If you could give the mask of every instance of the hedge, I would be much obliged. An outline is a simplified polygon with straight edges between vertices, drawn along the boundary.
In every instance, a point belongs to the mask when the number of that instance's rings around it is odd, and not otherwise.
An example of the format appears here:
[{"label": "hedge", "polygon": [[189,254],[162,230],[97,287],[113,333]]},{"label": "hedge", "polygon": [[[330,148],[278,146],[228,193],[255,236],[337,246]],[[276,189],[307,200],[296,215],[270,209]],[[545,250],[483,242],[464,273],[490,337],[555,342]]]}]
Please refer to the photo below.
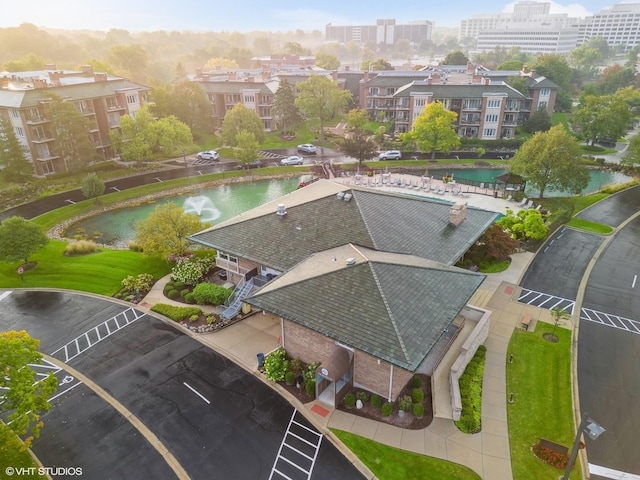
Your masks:
[{"label": "hedge", "polygon": [[177,322],[183,321],[187,319],[193,315],[202,315],[202,310],[197,307],[182,307],[170,305],[160,303],[155,305],[150,309],[153,311],[161,314]]}]

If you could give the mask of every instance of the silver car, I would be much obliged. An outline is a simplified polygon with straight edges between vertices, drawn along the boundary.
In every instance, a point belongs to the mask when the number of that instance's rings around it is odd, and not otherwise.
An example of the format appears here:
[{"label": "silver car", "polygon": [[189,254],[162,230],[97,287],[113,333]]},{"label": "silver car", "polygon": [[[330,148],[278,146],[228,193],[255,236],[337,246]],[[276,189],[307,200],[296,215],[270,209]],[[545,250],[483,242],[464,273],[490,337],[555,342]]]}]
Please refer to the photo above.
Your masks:
[{"label": "silver car", "polygon": [[220,156],[217,151],[213,150],[209,150],[207,151],[203,151],[198,153],[197,155],[197,159],[200,160],[209,160],[216,161],[220,159]]},{"label": "silver car", "polygon": [[287,165],[302,165],[303,163],[303,159],[302,157],[293,155],[282,159],[279,163],[284,166]]},{"label": "silver car", "polygon": [[297,151],[302,152],[309,154],[315,154],[317,150],[316,146],[308,143],[309,144],[302,144],[297,146]]}]

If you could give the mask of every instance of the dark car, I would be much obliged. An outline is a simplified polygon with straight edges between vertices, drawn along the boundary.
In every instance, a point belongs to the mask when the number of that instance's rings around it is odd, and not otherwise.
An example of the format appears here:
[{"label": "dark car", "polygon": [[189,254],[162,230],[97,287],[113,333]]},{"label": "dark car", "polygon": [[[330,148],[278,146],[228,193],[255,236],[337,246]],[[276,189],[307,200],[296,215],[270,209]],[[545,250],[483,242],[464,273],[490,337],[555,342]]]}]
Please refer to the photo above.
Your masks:
[{"label": "dark car", "polygon": [[237,166],[238,169],[248,169],[259,168],[264,166],[264,164],[262,160],[259,159],[254,161],[246,163],[242,163]]}]

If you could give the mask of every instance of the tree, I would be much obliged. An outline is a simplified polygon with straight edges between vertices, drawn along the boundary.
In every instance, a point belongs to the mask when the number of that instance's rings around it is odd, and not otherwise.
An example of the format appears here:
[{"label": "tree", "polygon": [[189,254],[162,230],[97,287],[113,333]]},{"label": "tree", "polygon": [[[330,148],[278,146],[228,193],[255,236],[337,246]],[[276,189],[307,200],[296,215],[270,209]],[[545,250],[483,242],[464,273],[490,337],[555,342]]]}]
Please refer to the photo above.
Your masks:
[{"label": "tree", "polygon": [[454,127],[457,117],[457,113],[452,111],[446,110],[444,106],[441,102],[434,102],[427,105],[421,114],[416,118],[411,131],[402,135],[402,139],[407,141],[414,142],[422,152],[430,152],[434,160],[436,151],[441,151],[447,153],[460,145],[460,139],[455,131]]},{"label": "tree", "polygon": [[4,66],[5,69],[10,72],[33,71],[41,70],[45,69],[47,63],[45,59],[32,53],[18,60],[6,62]]},{"label": "tree", "polygon": [[369,160],[377,155],[378,147],[376,142],[372,134],[363,128],[366,123],[369,119],[368,112],[362,109],[353,109],[348,113],[347,120],[350,130],[345,136],[341,143],[342,150],[347,155],[358,160],[361,166],[364,160]]},{"label": "tree", "polygon": [[187,252],[190,242],[187,237],[196,233],[207,227],[196,214],[186,214],[183,209],[172,202],[157,206],[152,214],[145,219],[137,222],[136,227],[135,241],[143,250],[145,254],[161,256],[167,258],[171,255],[182,256]]},{"label": "tree", "polygon": [[567,320],[572,316],[569,312],[563,309],[558,306],[556,306],[551,309],[551,314],[554,321],[554,327],[551,334],[551,338],[557,342],[557,337],[555,336],[555,332],[557,327],[561,321]]},{"label": "tree", "polygon": [[340,65],[340,61],[335,55],[331,55],[326,53],[318,53],[315,55],[316,59],[316,65],[321,68],[328,70],[337,70]]},{"label": "tree", "polygon": [[469,61],[468,57],[460,50],[456,50],[447,54],[444,59],[441,63],[443,65],[466,65]]},{"label": "tree", "polygon": [[513,239],[520,241],[525,241],[529,239],[538,240],[542,239],[547,235],[548,229],[543,220],[541,214],[538,210],[532,209],[521,210],[516,214],[510,209],[506,209],[506,215],[495,223],[509,233]]},{"label": "tree", "polygon": [[5,180],[12,182],[20,182],[29,177],[31,167],[28,162],[23,149],[19,141],[11,124],[7,119],[0,117],[0,159],[1,173]]},{"label": "tree", "polygon": [[568,91],[570,89],[571,69],[566,59],[563,55],[555,54],[548,54],[546,55],[542,55],[537,58],[533,68],[537,75],[541,75],[544,76],[555,83],[563,89]]},{"label": "tree", "polygon": [[622,157],[621,162],[624,165],[636,168],[635,167],[640,164],[640,133],[631,138],[627,149],[624,156]]},{"label": "tree", "polygon": [[481,259],[494,259],[500,261],[508,260],[512,254],[516,252],[518,247],[518,241],[511,237],[511,235],[500,226],[494,223],[488,228],[469,251],[469,255],[473,257],[478,257]]},{"label": "tree", "polygon": [[109,55],[109,60],[111,64],[123,71],[124,75],[134,81],[141,82],[146,82],[149,60],[149,54],[140,44],[129,44],[127,45],[117,45],[112,48]]},{"label": "tree", "polygon": [[543,198],[546,190],[567,190],[577,195],[588,185],[590,176],[587,169],[582,163],[581,149],[578,143],[565,129],[563,125],[557,125],[545,132],[538,132],[518,149],[511,162],[511,172],[520,175],[531,185],[540,190],[540,198]]},{"label": "tree", "polygon": [[264,128],[262,121],[255,111],[247,109],[242,103],[237,103],[225,116],[223,122],[221,135],[223,143],[233,147],[237,146],[237,136],[239,132],[244,131],[253,133],[255,140],[259,143],[263,142],[265,137]]},{"label": "tree", "polygon": [[318,128],[323,140],[324,138],[324,125],[332,118],[343,113],[352,97],[351,93],[347,90],[342,90],[338,85],[328,78],[323,76],[311,75],[308,79],[297,84],[298,95],[295,100],[295,104],[312,125]]},{"label": "tree", "polygon": [[48,237],[44,234],[39,226],[21,217],[14,216],[2,221],[0,228],[0,259],[7,262],[22,261],[27,265],[29,255],[42,248],[48,243]]},{"label": "tree", "polygon": [[528,97],[529,95],[529,89],[527,85],[527,77],[521,76],[510,76],[507,80],[507,84],[518,91],[524,95]]},{"label": "tree", "polygon": [[[40,341],[30,337],[26,331],[14,331],[0,332],[0,381],[0,389],[2,389],[2,402],[0,402],[0,413],[9,428],[0,430],[8,436],[12,432],[25,438],[24,443],[26,448],[30,447],[32,440],[39,436],[43,424],[40,420],[40,414],[47,411],[51,408],[48,400],[56,390],[58,385],[57,379],[51,372],[43,379],[38,379],[35,371],[28,366],[32,364],[38,364],[42,359],[42,354],[38,352]],[[0,445],[6,445],[7,439],[0,432]]]},{"label": "tree", "polygon": [[174,85],[169,94],[169,112],[189,127],[192,131],[195,130],[207,131],[211,129],[212,121],[213,109],[205,93],[197,83],[185,80]]},{"label": "tree", "polygon": [[47,93],[49,100],[45,107],[51,123],[51,128],[56,134],[57,141],[53,148],[54,152],[63,159],[68,169],[72,171],[78,171],[85,167],[88,162],[94,161],[98,158],[95,146],[90,139],[90,130],[94,125],[79,111],[74,107],[73,103],[66,101],[59,96],[52,93]]},{"label": "tree", "polygon": [[205,70],[214,70],[218,68],[227,69],[238,69],[239,67],[238,63],[234,60],[227,58],[215,57],[217,58],[212,58],[207,61],[203,68]]},{"label": "tree", "polygon": [[379,71],[390,70],[394,70],[394,67],[386,60],[382,58],[374,60],[364,60],[362,63],[361,68],[363,71],[370,70]]},{"label": "tree", "polygon": [[514,70],[521,71],[523,67],[523,62],[519,60],[508,60],[498,65],[497,70],[514,71]]},{"label": "tree", "polygon": [[281,126],[283,134],[287,132],[287,129],[292,130],[300,123],[301,119],[297,106],[295,104],[295,93],[293,88],[285,77],[280,83],[274,96],[273,111]]},{"label": "tree", "polygon": [[241,164],[246,164],[255,160],[258,158],[258,144],[253,133],[243,130],[236,135],[237,150],[236,156]]},{"label": "tree", "polygon": [[538,131],[546,131],[551,128],[551,119],[545,107],[539,109],[530,115],[529,119],[524,123],[524,130],[529,133],[534,133]]},{"label": "tree", "polygon": [[309,55],[310,51],[301,46],[300,43],[296,42],[289,41],[284,44],[284,49],[285,53],[300,55]]},{"label": "tree", "polygon": [[582,100],[579,106],[575,108],[572,118],[573,122],[580,127],[580,132],[585,139],[593,144],[600,138],[609,137],[615,141],[626,132],[630,116],[629,108],[623,98],[615,95],[601,96],[587,95]]},{"label": "tree", "polygon": [[96,203],[99,196],[104,194],[105,189],[105,185],[102,179],[95,173],[91,173],[85,177],[82,181],[81,190],[84,197],[88,199],[90,198],[94,198]]}]

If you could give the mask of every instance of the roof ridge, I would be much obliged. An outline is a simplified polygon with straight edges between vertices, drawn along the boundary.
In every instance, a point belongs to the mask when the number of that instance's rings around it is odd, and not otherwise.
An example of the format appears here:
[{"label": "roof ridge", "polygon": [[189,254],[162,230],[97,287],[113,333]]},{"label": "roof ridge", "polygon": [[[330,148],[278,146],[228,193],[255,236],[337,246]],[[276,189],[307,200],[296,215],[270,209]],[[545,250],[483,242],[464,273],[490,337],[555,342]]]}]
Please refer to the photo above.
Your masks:
[{"label": "roof ridge", "polygon": [[386,296],[380,282],[377,274],[374,269],[373,262],[368,262],[369,268],[380,293],[381,298],[389,315],[390,320],[403,353],[407,364],[411,365],[412,361],[407,349],[394,315],[387,300]]}]

